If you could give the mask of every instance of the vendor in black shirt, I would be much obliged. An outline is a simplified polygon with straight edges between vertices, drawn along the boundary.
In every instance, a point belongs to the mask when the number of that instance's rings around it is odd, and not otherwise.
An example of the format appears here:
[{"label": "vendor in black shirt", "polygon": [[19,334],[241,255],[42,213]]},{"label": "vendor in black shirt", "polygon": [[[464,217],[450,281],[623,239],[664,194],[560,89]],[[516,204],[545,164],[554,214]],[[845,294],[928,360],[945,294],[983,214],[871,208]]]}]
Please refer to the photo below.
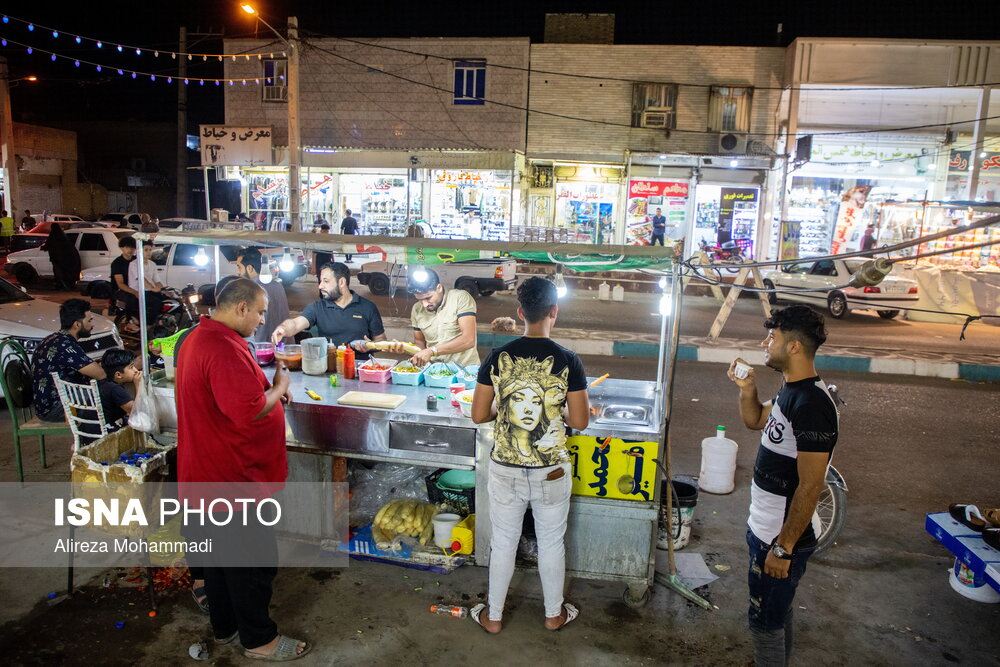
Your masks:
[{"label": "vendor in black shirt", "polygon": [[[316,326],[319,335],[324,337],[337,346],[367,339],[375,342],[387,340],[380,313],[374,303],[358,295],[349,289],[350,272],[347,266],[338,262],[329,262],[321,268],[319,285],[320,299],[310,304],[297,316],[285,320],[271,333],[271,341],[277,345],[284,337],[292,337],[310,327]],[[361,345],[356,345],[357,358],[366,360],[370,356]]]},{"label": "vendor in black shirt", "polygon": [[110,269],[110,277],[112,285],[112,299],[124,300],[126,312],[130,317],[138,315],[138,293],[128,285],[129,266],[136,258],[136,240],[130,236],[123,236],[118,243],[121,253],[119,257],[112,261]]}]

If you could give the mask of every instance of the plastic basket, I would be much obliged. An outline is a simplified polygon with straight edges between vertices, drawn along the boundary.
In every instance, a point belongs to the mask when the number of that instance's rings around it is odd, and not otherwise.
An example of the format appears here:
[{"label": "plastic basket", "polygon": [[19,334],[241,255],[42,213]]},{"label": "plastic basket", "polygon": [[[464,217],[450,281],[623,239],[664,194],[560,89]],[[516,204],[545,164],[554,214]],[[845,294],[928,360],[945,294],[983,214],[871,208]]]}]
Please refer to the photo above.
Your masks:
[{"label": "plastic basket", "polygon": [[391,371],[392,384],[403,385],[416,386],[423,383],[424,375],[426,368],[417,373],[403,372],[398,372],[395,367]]},{"label": "plastic basket", "polygon": [[377,359],[373,356],[370,360],[385,366],[391,366],[388,369],[379,371],[366,370],[363,366],[363,364],[358,366],[358,374],[359,378],[362,382],[383,383],[389,382],[391,375],[391,368],[396,362],[389,360]]},{"label": "plastic basket", "polygon": [[437,484],[440,477],[449,469],[439,469],[425,478],[428,497],[430,501],[436,504],[446,503],[460,514],[464,516],[475,513],[475,487],[461,490],[439,488]]},{"label": "plastic basket", "polygon": [[465,383],[467,389],[475,389],[477,382],[478,374],[480,367],[479,365],[471,365],[464,368],[461,372],[456,375],[456,380]]},{"label": "plastic basket", "polygon": [[445,388],[449,388],[454,381],[454,374],[442,377],[435,377],[430,374],[434,371],[449,368],[445,363],[438,362],[430,365],[424,370],[424,382],[428,387]]}]

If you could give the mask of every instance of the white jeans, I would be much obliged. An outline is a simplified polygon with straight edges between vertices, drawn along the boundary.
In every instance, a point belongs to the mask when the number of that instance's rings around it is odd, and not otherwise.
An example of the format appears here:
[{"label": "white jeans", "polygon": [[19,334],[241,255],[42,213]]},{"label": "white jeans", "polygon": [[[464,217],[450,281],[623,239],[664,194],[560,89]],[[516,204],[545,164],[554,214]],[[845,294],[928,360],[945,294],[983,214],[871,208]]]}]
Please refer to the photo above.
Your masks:
[{"label": "white jeans", "polygon": [[[504,466],[491,461],[489,479],[490,519],[492,526],[489,574],[489,619],[495,621],[502,620],[504,604],[515,566],[515,557],[522,530],[524,514],[529,504],[532,510],[538,547],[538,567],[542,585],[546,618],[558,617],[562,611],[565,571],[565,552],[564,541],[572,486],[571,467],[569,463],[542,468],[521,468]],[[564,468],[563,476],[554,480],[545,479],[556,468]]]}]

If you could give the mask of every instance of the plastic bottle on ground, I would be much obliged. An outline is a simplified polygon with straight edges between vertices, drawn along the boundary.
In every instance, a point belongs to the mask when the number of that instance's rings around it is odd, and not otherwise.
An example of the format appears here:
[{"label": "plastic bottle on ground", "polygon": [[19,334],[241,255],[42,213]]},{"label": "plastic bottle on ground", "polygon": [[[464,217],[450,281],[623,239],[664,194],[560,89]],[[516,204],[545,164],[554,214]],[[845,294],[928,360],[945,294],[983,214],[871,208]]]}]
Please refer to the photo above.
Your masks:
[{"label": "plastic bottle on ground", "polygon": [[703,439],[701,466],[698,482],[700,490],[716,494],[727,494],[733,491],[735,484],[735,472],[738,447],[737,443],[725,437],[725,426],[718,426],[716,436]]},{"label": "plastic bottle on ground", "polygon": [[465,618],[468,614],[468,609],[464,607],[458,606],[439,605],[435,604],[430,606],[430,612],[440,615],[446,615],[458,618]]}]

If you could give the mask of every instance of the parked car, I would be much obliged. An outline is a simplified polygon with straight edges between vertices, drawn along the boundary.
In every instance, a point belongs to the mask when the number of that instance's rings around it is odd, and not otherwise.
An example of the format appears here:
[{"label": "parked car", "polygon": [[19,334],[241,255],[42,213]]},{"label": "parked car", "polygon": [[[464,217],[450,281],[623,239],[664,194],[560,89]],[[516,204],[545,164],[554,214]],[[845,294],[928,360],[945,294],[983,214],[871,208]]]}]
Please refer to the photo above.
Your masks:
[{"label": "parked car", "polygon": [[[167,286],[180,289],[189,284],[194,285],[200,293],[214,290],[215,278],[212,248],[185,243],[167,244],[155,244],[152,260],[156,268],[155,275],[149,278]],[[106,263],[83,269],[81,281],[76,285],[82,294],[96,298],[108,298],[111,294],[110,271],[110,261]],[[220,263],[220,277],[235,273],[235,267],[223,254],[223,259]],[[200,263],[199,250],[204,251],[205,263]],[[129,233],[128,229],[120,232]]]},{"label": "parked car", "polygon": [[[60,304],[29,296],[26,291],[0,278],[0,339],[14,339],[21,343],[30,355],[41,340],[60,329],[59,310]],[[78,341],[88,355],[95,360],[99,360],[107,349],[123,346],[118,330],[108,318],[95,314],[92,335]]]},{"label": "parked car", "polygon": [[[81,268],[85,269],[111,263],[119,254],[118,243],[121,237],[133,234],[132,230],[97,227],[92,227],[89,222],[86,227],[67,230],[66,235],[78,250],[81,258]],[[8,254],[6,269],[9,274],[14,276],[22,286],[30,286],[36,284],[40,278],[48,278],[53,276],[53,269],[47,252],[38,247],[27,249]]]},{"label": "parked car", "polygon": [[133,228],[137,228],[137,225],[129,224],[128,219],[132,216],[138,214],[130,213],[104,213],[97,222],[110,226],[122,228],[122,222],[125,221],[128,226]]},{"label": "parked car", "polygon": [[[512,290],[516,285],[516,259],[476,259],[443,264],[430,267],[437,273],[441,282],[445,287],[465,290],[475,298],[491,296],[495,291]],[[357,279],[361,284],[366,285],[371,293],[379,296],[388,294],[394,281],[396,289],[405,289],[407,274],[407,266],[391,262],[378,261],[365,263],[357,275]]]},{"label": "parked car", "polygon": [[[877,286],[861,288],[846,287],[852,276],[864,263],[864,259],[829,259],[816,261],[806,261],[763,273],[763,284],[770,289],[777,288],[779,292],[770,294],[771,303],[776,303],[778,299],[826,306],[832,318],[840,319],[852,310],[875,310],[883,319],[892,319],[909,305],[914,305],[919,299],[917,283],[912,280],[889,275]],[[780,288],[823,288],[822,291],[804,292],[782,292]]]}]

